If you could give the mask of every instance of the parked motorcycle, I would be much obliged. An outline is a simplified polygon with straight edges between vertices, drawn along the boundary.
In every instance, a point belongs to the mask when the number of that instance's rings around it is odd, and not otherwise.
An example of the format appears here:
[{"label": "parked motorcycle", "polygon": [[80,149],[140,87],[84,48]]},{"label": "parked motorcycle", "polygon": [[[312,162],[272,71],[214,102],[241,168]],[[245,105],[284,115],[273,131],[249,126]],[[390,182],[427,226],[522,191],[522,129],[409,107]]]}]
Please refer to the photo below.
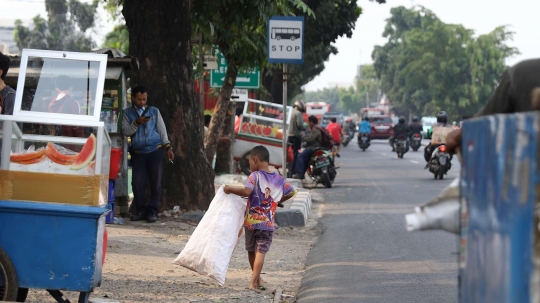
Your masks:
[{"label": "parked motorcycle", "polygon": [[451,166],[451,155],[447,152],[446,145],[443,144],[436,148],[432,155],[429,165],[429,171],[434,174],[434,178],[442,180],[445,174],[450,170]]},{"label": "parked motorcycle", "polygon": [[358,145],[364,152],[370,145],[369,134],[367,133],[359,133],[358,136]]},{"label": "parked motorcycle", "polygon": [[421,147],[421,143],[422,137],[419,133],[417,133],[412,136],[411,147],[415,153]]},{"label": "parked motorcycle", "polygon": [[399,135],[396,140],[395,143],[396,145],[395,150],[397,154],[398,158],[400,158],[402,159],[404,155],[408,150],[408,143],[407,136],[403,135]]},{"label": "parked motorcycle", "polygon": [[314,152],[308,167],[307,173],[316,184],[322,183],[326,188],[331,188],[334,180],[337,174],[336,168],[334,165],[334,160],[331,154],[328,150],[321,148],[317,148]]}]

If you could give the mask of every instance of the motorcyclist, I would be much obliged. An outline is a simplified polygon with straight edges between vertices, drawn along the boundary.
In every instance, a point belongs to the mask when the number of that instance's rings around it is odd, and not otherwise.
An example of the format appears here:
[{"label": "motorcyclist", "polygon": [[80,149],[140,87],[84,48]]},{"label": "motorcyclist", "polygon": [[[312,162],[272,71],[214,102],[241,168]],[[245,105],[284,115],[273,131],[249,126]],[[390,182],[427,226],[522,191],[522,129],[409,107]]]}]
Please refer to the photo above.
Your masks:
[{"label": "motorcyclist", "polygon": [[[430,142],[426,147],[424,151],[424,157],[427,163],[426,164],[426,168],[430,167],[429,166],[429,163],[431,159],[433,151],[442,144],[433,144]],[[432,127],[446,127],[447,125],[447,113],[444,111],[440,111],[437,115],[437,124]]]},{"label": "motorcyclist", "polygon": [[[371,132],[371,125],[367,116],[363,116],[362,120],[359,125],[360,126],[359,130],[359,134],[367,133],[369,135]],[[370,137],[368,135],[368,142],[370,141]]]},{"label": "motorcyclist", "polygon": [[401,116],[397,125],[394,126],[394,133],[392,137],[390,139],[390,144],[392,147],[392,152],[395,152],[395,140],[401,135],[405,135],[407,139],[407,152],[409,148],[409,143],[408,139],[410,135],[410,131],[409,126],[404,122],[406,122],[405,117]]},{"label": "motorcyclist", "polygon": [[296,179],[303,179],[311,158],[315,149],[321,146],[322,142],[322,135],[321,131],[317,128],[318,120],[315,116],[311,115],[308,119],[309,131],[303,140],[306,144],[304,149],[298,156],[295,166],[294,173],[292,177]]},{"label": "motorcyclist", "polygon": [[412,119],[412,121],[409,125],[411,137],[416,134],[421,134],[421,133],[423,129],[422,123],[420,123],[418,116],[414,116]]},{"label": "motorcyclist", "polygon": [[[289,127],[288,138],[288,143],[292,146],[293,152],[293,161],[290,167],[294,168],[296,163],[299,151],[302,146],[302,133],[304,130],[304,121],[303,114],[305,111],[306,107],[303,101],[297,99],[294,103]],[[287,175],[292,176],[292,168]]]}]

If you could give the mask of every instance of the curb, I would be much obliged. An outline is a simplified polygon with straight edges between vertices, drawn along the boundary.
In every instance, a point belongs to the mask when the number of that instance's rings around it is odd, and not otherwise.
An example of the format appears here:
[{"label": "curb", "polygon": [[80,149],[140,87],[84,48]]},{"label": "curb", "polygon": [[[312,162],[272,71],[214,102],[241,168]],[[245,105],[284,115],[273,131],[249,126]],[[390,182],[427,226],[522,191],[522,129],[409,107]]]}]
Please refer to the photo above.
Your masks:
[{"label": "curb", "polygon": [[310,212],[312,204],[312,199],[309,190],[301,188],[297,188],[298,192],[292,201],[288,201],[283,204],[285,205],[284,209],[280,209],[276,210],[275,223],[279,226],[293,226],[302,227],[306,225]]}]

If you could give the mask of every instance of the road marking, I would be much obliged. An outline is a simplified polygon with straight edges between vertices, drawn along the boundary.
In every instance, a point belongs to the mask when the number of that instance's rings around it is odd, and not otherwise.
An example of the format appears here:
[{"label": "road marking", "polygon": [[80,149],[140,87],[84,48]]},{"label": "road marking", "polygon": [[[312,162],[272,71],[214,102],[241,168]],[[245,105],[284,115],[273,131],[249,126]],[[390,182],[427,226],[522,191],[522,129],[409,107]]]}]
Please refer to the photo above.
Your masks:
[{"label": "road marking", "polygon": [[418,164],[419,162],[414,160],[411,160],[409,161],[415,164]]}]

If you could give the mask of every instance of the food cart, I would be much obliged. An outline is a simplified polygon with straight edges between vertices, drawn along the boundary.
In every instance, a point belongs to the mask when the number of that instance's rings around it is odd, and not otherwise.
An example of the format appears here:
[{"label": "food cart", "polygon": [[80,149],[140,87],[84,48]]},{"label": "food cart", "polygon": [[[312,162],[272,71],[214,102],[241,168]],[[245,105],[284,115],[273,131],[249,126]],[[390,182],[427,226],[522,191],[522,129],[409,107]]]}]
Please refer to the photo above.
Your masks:
[{"label": "food cart", "polygon": [[107,55],[35,50],[26,50],[22,52],[17,88],[34,87],[17,90],[14,115],[0,115],[1,140],[0,175],[0,300],[24,302],[29,288],[45,289],[59,302],[70,302],[62,297],[62,290],[81,292],[78,302],[88,302],[90,293],[101,284],[101,272],[106,247],[105,216],[107,210],[111,140],[104,124],[100,121]]},{"label": "food cart", "polygon": [[540,303],[540,171],[539,167],[540,143],[539,133],[540,116],[538,112],[489,116],[465,121],[463,126],[462,149],[463,166],[461,174],[461,197],[459,302],[464,303],[474,302],[529,303]]},{"label": "food cart", "polygon": [[269,150],[270,156],[270,164],[278,169],[282,167],[283,151],[282,147],[283,137],[283,128],[289,125],[292,109],[293,108],[287,105],[287,124],[283,126],[283,105],[253,99],[249,99],[245,103],[238,132],[235,137],[233,148],[233,155],[235,160],[239,161],[242,171],[246,174],[250,174],[248,158],[250,152],[252,148],[259,145],[263,145]]},{"label": "food cart", "polygon": [[[131,70],[137,69],[138,65],[135,58],[129,57],[115,49],[106,48],[94,51],[92,53],[107,55],[107,60],[101,109],[99,116],[100,120],[104,122],[111,140],[111,149],[122,149],[120,168],[119,172],[114,183],[115,187],[113,192],[115,197],[111,197],[114,202],[115,215],[126,214],[128,210],[129,193],[128,188],[128,142],[121,132],[121,125],[123,117],[122,109],[129,105],[130,100],[127,92],[129,85],[129,78]],[[32,81],[27,81],[24,87],[18,87],[18,81],[20,70],[20,57],[12,57],[12,63],[5,80],[6,84],[17,90],[24,90],[30,93],[36,89],[37,85]],[[82,94],[77,97],[82,100]]]}]

